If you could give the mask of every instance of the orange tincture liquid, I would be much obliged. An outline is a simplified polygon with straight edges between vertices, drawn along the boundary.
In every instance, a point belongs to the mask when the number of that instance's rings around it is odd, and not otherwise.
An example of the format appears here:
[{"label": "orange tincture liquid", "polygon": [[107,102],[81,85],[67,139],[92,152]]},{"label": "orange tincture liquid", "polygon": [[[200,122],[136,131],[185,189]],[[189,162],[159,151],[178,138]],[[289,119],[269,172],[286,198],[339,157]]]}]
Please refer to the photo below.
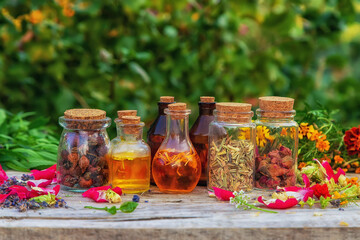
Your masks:
[{"label": "orange tincture liquid", "polygon": [[159,150],[155,156],[152,164],[153,174],[154,179],[161,192],[176,193],[184,193],[191,192],[195,187],[199,180],[201,173],[201,165],[200,160],[196,152],[192,150],[188,152],[180,152],[164,150]]},{"label": "orange tincture liquid", "polygon": [[122,153],[113,155],[111,160],[113,173],[112,176],[112,183],[113,187],[121,187],[124,193],[138,193],[143,192],[148,190],[150,186],[150,155],[146,156],[137,156],[130,153]]}]

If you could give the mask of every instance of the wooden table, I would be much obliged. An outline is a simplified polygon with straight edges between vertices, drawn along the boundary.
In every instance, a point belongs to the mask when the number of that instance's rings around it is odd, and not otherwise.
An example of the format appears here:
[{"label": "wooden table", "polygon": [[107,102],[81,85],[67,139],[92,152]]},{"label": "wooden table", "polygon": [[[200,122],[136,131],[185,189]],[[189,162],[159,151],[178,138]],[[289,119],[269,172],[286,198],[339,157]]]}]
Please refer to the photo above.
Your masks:
[{"label": "wooden table", "polygon": [[[139,207],[132,213],[128,214],[119,212],[115,216],[103,211],[85,209],[84,206],[89,205],[102,207],[112,205],[96,203],[89,199],[82,198],[81,194],[62,191],[58,194],[66,200],[70,208],[33,210],[23,213],[18,212],[14,209],[0,209],[0,239],[17,240],[26,238],[47,239],[80,239],[84,240],[97,239],[229,239],[299,239],[303,240],[312,238],[325,239],[355,239],[360,237],[360,208],[355,206],[347,207],[344,211],[340,211],[336,208],[330,208],[325,210],[317,208],[294,208],[286,210],[280,210],[278,214],[265,213],[256,211],[235,209],[233,205],[209,197],[205,187],[198,187],[190,194],[173,195],[160,193],[156,187],[152,187],[150,192],[141,196]],[[131,200],[132,195],[123,196],[124,201]],[[21,175],[21,173],[9,172],[8,176]],[[259,196],[261,192],[253,192],[252,196]],[[265,197],[270,193],[263,193]],[[344,226],[346,222],[349,226]]]}]

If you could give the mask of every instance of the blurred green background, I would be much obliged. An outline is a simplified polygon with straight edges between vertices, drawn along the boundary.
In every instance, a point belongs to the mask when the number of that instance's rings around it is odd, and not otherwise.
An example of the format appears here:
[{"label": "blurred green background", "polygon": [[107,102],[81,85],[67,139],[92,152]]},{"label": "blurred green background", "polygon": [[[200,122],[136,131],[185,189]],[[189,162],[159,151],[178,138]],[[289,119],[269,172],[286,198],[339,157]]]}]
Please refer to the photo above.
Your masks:
[{"label": "blurred green background", "polygon": [[110,117],[115,118],[117,109],[137,109],[145,122],[150,123],[157,114],[157,102],[160,95],[174,95],[177,101],[188,102],[194,111],[192,122],[196,116],[198,98],[202,95],[214,95],[218,101],[244,101],[256,104],[256,97],[267,95],[289,96],[296,99],[296,109],[301,111],[307,103],[313,108],[317,108],[317,102],[331,109],[340,109],[336,117],[348,126],[359,124],[360,114],[360,22],[360,2],[355,0],[298,0],[294,1],[276,0],[240,1],[214,0],[210,1],[82,0],[3,0],[0,4],[0,107],[14,113],[25,111],[36,112],[36,116],[50,117],[50,125],[57,126],[57,119],[67,108],[86,107],[105,109]]}]

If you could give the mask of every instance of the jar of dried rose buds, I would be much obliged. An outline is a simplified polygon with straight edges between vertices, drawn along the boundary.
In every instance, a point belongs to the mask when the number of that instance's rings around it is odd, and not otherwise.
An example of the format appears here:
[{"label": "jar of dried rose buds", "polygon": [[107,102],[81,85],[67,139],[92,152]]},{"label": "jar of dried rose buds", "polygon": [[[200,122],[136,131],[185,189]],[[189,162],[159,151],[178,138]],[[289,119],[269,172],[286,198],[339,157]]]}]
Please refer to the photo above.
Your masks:
[{"label": "jar of dried rose buds", "polygon": [[208,190],[212,192],[214,187],[221,188],[230,191],[241,191],[239,190],[249,191],[253,190],[254,184],[255,130],[255,124],[251,121],[253,114],[251,110],[251,104],[241,103],[221,102],[223,103],[216,103],[216,110],[214,110],[215,120],[209,124],[209,143],[208,166]]},{"label": "jar of dried rose buds", "polygon": [[295,172],[297,163],[298,139],[298,124],[294,121],[295,111],[293,109],[294,99],[290,98],[270,96],[268,97],[259,97],[259,109],[257,109],[256,132],[257,151],[256,162],[255,187],[262,189],[275,189],[278,187],[285,187],[294,186],[296,182],[296,176]]},{"label": "jar of dried rose buds", "polygon": [[110,141],[106,129],[111,123],[111,119],[107,117],[105,111],[97,109],[71,109],[65,111],[64,116],[59,118],[60,125],[64,128],[59,142],[57,168],[57,181],[61,184],[62,189],[77,192],[81,192],[91,187],[98,187],[109,183],[109,158],[108,153],[110,146]]}]

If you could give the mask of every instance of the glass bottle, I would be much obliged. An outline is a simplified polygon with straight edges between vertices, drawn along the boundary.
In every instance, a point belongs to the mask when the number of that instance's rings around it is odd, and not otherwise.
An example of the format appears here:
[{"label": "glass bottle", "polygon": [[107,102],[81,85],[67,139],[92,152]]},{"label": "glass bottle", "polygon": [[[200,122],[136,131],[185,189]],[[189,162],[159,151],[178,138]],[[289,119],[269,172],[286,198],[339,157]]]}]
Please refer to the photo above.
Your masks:
[{"label": "glass bottle", "polygon": [[198,103],[199,107],[199,115],[197,119],[193,125],[190,131],[190,138],[199,156],[201,163],[202,171],[199,183],[199,185],[206,185],[207,179],[207,169],[208,141],[209,125],[214,119],[213,112],[215,108],[215,97],[210,97],[204,96],[200,98],[200,102]]},{"label": "glass bottle", "polygon": [[[160,96],[160,100],[158,103],[158,115],[154,122],[151,125],[147,133],[147,142],[149,145],[151,149],[151,159],[153,160],[154,157],[158,149],[165,138],[166,134],[166,115],[164,111],[168,106],[169,104],[174,103],[174,97],[172,96],[162,96],[161,98]],[[151,180],[152,178],[152,173],[151,175]]]},{"label": "glass bottle", "polygon": [[243,103],[217,103],[214,111],[215,119],[209,126],[209,144],[208,167],[208,190],[213,192],[213,187],[224,189],[230,191],[241,191],[239,190],[249,191],[253,190],[254,184],[255,154],[255,125],[251,120],[253,113],[251,110],[251,104]]},{"label": "glass bottle", "polygon": [[256,111],[257,115],[256,126],[256,138],[257,146],[256,165],[255,184],[257,188],[264,189],[275,189],[278,187],[285,187],[294,186],[296,183],[296,177],[295,172],[297,164],[298,134],[298,124],[294,121],[295,111],[293,109],[294,99],[282,97],[259,97],[259,104],[260,108]]},{"label": "glass bottle", "polygon": [[[137,110],[120,110],[118,111],[117,112],[118,118],[117,118],[113,121],[116,123],[117,133],[119,133],[120,129],[120,123],[123,117],[128,116],[136,116],[137,114]],[[120,134],[116,134],[118,135],[113,139],[111,141],[111,146],[117,145],[118,144],[122,141],[121,136]],[[109,172],[111,173],[113,172],[112,167],[111,159],[108,160],[109,164]],[[112,184],[112,174],[109,174],[109,184]],[[111,153],[112,147],[111,147],[108,155],[110,159],[111,156]]]},{"label": "glass bottle", "polygon": [[107,117],[105,111],[97,109],[71,109],[64,112],[64,116],[59,118],[59,124],[64,128],[60,140],[58,150],[57,173],[57,180],[61,185],[61,189],[77,192],[81,192],[85,191],[89,188],[108,184],[109,175],[108,152],[110,145],[110,141],[106,129],[111,123],[111,119]]},{"label": "glass bottle", "polygon": [[187,193],[192,191],[196,186],[199,180],[201,173],[201,162],[189,138],[188,127],[188,117],[192,110],[186,109],[186,103],[175,103],[169,105],[165,112],[167,114],[166,137],[159,148],[153,160],[152,167],[153,177],[156,184],[162,192],[173,193]]},{"label": "glass bottle", "polygon": [[120,187],[124,193],[139,193],[147,191],[150,186],[150,166],[151,158],[150,147],[146,144],[142,138],[144,123],[140,121],[140,117],[136,116],[125,116],[120,119],[116,119],[115,121],[117,128],[117,132],[119,141],[112,141],[110,163],[112,167],[111,171],[112,187]]}]

